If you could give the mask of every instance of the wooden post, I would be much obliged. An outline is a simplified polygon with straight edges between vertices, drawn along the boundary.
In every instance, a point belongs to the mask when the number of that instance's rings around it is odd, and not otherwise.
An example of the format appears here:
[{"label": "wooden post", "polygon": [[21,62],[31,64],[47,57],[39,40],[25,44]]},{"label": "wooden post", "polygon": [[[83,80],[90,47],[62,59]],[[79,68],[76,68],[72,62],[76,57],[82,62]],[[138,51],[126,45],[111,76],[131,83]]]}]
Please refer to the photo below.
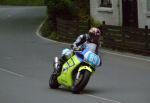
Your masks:
[{"label": "wooden post", "polygon": [[148,38],[148,26],[146,24],[145,29],[145,50],[148,50],[149,39]]},{"label": "wooden post", "polygon": [[[102,21],[102,30],[105,29],[105,25],[106,25],[105,21]],[[104,32],[102,31],[102,32]]]},{"label": "wooden post", "polygon": [[105,21],[102,21],[102,24],[105,25]]},{"label": "wooden post", "polygon": [[106,29],[106,25],[105,21],[102,21],[102,26],[101,30],[102,34],[102,38],[101,43],[102,41],[102,46],[106,46],[107,44],[107,39],[108,39],[105,33],[107,28]]},{"label": "wooden post", "polygon": [[125,26],[121,27],[122,40],[122,49],[125,50],[126,49],[126,45],[124,44],[126,44],[125,37],[125,27],[123,27]]},{"label": "wooden post", "polygon": [[101,31],[103,36],[106,28],[105,24],[106,26],[105,21],[102,21],[102,26]]}]

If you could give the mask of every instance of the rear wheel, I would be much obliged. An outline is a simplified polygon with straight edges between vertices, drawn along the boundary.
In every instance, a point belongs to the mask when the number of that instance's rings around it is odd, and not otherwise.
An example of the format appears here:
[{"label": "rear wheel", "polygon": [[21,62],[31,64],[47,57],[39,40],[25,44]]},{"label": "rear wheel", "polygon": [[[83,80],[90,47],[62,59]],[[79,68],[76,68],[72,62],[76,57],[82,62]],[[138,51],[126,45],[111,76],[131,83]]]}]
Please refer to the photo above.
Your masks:
[{"label": "rear wheel", "polygon": [[56,74],[52,74],[50,77],[49,82],[49,87],[53,89],[57,89],[60,85],[57,80],[57,76],[58,77]]},{"label": "rear wheel", "polygon": [[82,91],[84,89],[88,82],[90,78],[91,74],[92,73],[87,70],[84,70],[80,72],[79,75],[78,79],[75,79],[74,85],[72,89],[72,92],[78,94],[76,93],[80,93],[80,91]]}]

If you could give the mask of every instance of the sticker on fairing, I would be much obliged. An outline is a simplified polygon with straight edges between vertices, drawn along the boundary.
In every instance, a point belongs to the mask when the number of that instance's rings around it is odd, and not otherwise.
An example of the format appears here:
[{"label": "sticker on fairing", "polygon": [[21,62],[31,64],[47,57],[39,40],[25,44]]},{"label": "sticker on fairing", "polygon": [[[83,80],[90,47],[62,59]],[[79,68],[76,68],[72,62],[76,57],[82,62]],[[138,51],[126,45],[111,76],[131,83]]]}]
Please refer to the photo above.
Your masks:
[{"label": "sticker on fairing", "polygon": [[90,64],[94,66],[98,66],[100,63],[100,57],[94,53],[93,53],[90,51],[89,51],[84,55],[86,56],[84,56],[86,61],[90,63]]}]

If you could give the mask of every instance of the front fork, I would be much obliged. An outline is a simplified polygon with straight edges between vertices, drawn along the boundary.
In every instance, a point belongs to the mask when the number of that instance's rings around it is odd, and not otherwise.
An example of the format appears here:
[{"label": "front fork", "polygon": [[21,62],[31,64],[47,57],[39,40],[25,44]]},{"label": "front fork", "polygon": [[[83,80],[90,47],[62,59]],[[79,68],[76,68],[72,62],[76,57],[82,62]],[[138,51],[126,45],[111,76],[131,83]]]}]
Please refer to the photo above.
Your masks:
[{"label": "front fork", "polygon": [[59,65],[60,65],[59,59],[60,58],[56,57],[54,59],[54,69],[57,70]]},{"label": "front fork", "polygon": [[78,71],[75,79],[78,80],[80,75],[80,72]]},{"label": "front fork", "polygon": [[53,63],[54,70],[53,74],[60,75],[61,71],[59,58],[57,57],[55,57],[54,60],[54,65]]},{"label": "front fork", "polygon": [[80,75],[81,71],[86,70],[87,70],[92,73],[93,71],[90,67],[86,66],[81,66],[83,67],[80,67],[78,71],[75,79],[76,81],[80,81]]}]

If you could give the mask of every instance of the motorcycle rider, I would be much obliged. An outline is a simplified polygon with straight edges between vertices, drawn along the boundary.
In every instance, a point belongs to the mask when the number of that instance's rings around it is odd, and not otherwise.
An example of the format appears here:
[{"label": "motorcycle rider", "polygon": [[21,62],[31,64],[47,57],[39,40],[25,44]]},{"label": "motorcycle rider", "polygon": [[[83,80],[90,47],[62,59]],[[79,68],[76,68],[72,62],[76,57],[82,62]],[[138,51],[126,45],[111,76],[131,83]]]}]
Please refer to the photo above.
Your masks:
[{"label": "motorcycle rider", "polygon": [[93,43],[96,44],[96,47],[94,51],[92,52],[96,52],[94,53],[98,54],[98,50],[100,43],[99,44],[99,39],[101,35],[101,31],[97,28],[96,27],[92,27],[92,29],[91,27],[88,33],[89,34],[83,34],[77,37],[76,41],[74,42],[72,46],[74,50],[74,48],[76,48],[81,45],[85,44],[85,45],[89,43]]},{"label": "motorcycle rider", "polygon": [[[88,33],[87,34],[83,34],[79,35],[75,41],[71,46],[71,47],[73,50],[77,48],[82,45],[86,46],[90,43],[96,44],[96,47],[94,47],[90,46],[90,48],[94,53],[98,54],[98,49],[100,44],[99,40],[101,35],[101,33],[100,29],[96,28],[97,27],[93,27],[91,28],[90,28]],[[68,49],[64,49],[62,53],[62,55],[60,59],[59,60],[60,63],[59,64],[54,73],[58,74],[58,76],[61,72],[62,66],[66,60],[66,56],[70,56],[72,54],[70,50]],[[101,63],[100,64],[101,66]]]}]

